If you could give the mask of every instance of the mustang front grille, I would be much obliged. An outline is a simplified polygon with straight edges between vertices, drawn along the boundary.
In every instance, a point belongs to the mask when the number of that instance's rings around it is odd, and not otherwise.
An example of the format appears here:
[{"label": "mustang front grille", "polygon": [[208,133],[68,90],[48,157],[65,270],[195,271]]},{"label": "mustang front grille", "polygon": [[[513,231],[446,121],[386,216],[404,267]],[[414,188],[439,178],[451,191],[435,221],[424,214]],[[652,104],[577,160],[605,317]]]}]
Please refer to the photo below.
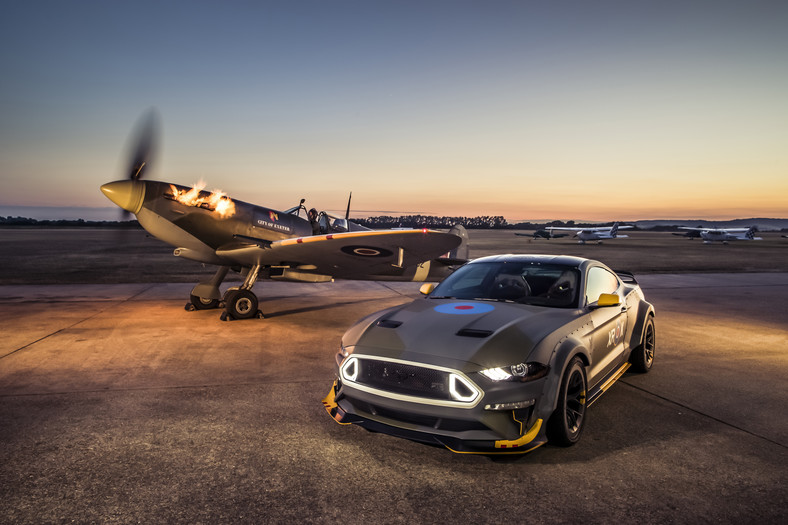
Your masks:
[{"label": "mustang front grille", "polygon": [[449,373],[444,371],[393,362],[364,359],[361,364],[357,382],[378,389],[401,394],[426,397],[437,399],[450,400],[449,385]]},{"label": "mustang front grille", "polygon": [[482,396],[481,390],[465,375],[457,371],[441,367],[424,365],[393,359],[386,359],[369,356],[352,355],[343,362],[340,369],[344,381],[352,384],[356,388],[395,399],[452,406],[460,406],[468,408],[476,405]]}]

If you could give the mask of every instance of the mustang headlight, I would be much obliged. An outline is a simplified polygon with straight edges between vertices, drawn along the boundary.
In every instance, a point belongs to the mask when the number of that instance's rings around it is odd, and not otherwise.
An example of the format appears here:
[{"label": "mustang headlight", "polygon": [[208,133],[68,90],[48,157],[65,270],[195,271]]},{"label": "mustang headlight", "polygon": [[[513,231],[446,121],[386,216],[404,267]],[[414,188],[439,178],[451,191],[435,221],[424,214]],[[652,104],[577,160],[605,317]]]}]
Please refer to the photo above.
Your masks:
[{"label": "mustang headlight", "polygon": [[350,381],[354,381],[357,379],[359,372],[359,362],[357,358],[353,357],[345,360],[340,369],[342,379]]},{"label": "mustang headlight", "polygon": [[480,374],[493,381],[509,381],[526,382],[541,378],[547,374],[549,367],[540,363],[520,363],[509,366],[486,369],[479,372]]}]

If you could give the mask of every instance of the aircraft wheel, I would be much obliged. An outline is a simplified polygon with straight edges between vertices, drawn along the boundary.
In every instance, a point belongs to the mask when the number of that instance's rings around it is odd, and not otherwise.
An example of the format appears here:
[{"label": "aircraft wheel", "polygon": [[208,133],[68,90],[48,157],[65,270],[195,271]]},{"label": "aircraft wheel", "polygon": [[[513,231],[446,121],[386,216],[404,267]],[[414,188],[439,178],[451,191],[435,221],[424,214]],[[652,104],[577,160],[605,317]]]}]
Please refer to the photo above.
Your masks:
[{"label": "aircraft wheel", "polygon": [[258,308],[258,299],[256,295],[249,290],[238,290],[228,294],[225,298],[225,308],[227,313],[234,319],[248,319],[253,317],[257,314]]},{"label": "aircraft wheel", "polygon": [[190,301],[194,308],[194,310],[202,310],[213,309],[217,308],[219,304],[219,300],[215,299],[207,299],[191,294],[190,297]]}]

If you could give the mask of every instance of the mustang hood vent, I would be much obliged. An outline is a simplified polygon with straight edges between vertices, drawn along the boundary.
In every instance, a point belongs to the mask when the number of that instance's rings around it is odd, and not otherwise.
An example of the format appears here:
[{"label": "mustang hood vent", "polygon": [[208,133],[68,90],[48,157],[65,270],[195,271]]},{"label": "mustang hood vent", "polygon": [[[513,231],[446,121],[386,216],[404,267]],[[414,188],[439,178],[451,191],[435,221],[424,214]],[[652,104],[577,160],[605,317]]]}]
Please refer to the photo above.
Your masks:
[{"label": "mustang hood vent", "polygon": [[456,335],[464,337],[483,338],[489,337],[494,332],[490,330],[483,330],[466,328],[458,331]]},{"label": "mustang hood vent", "polygon": [[379,327],[386,328],[395,328],[399,327],[402,323],[401,321],[395,321],[387,319],[381,319],[375,324]]}]

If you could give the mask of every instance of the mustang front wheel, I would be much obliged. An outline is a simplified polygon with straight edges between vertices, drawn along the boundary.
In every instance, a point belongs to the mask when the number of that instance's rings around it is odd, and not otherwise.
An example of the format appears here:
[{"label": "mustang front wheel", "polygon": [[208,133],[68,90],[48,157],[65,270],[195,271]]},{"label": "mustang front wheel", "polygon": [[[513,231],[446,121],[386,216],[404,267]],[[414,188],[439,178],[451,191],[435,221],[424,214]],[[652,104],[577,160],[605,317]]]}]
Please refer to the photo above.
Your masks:
[{"label": "mustang front wheel", "polygon": [[569,364],[564,374],[563,379],[559,388],[558,405],[548,421],[547,434],[550,442],[560,446],[571,446],[579,441],[585,422],[587,382],[584,366],[580,358],[575,357]]}]

